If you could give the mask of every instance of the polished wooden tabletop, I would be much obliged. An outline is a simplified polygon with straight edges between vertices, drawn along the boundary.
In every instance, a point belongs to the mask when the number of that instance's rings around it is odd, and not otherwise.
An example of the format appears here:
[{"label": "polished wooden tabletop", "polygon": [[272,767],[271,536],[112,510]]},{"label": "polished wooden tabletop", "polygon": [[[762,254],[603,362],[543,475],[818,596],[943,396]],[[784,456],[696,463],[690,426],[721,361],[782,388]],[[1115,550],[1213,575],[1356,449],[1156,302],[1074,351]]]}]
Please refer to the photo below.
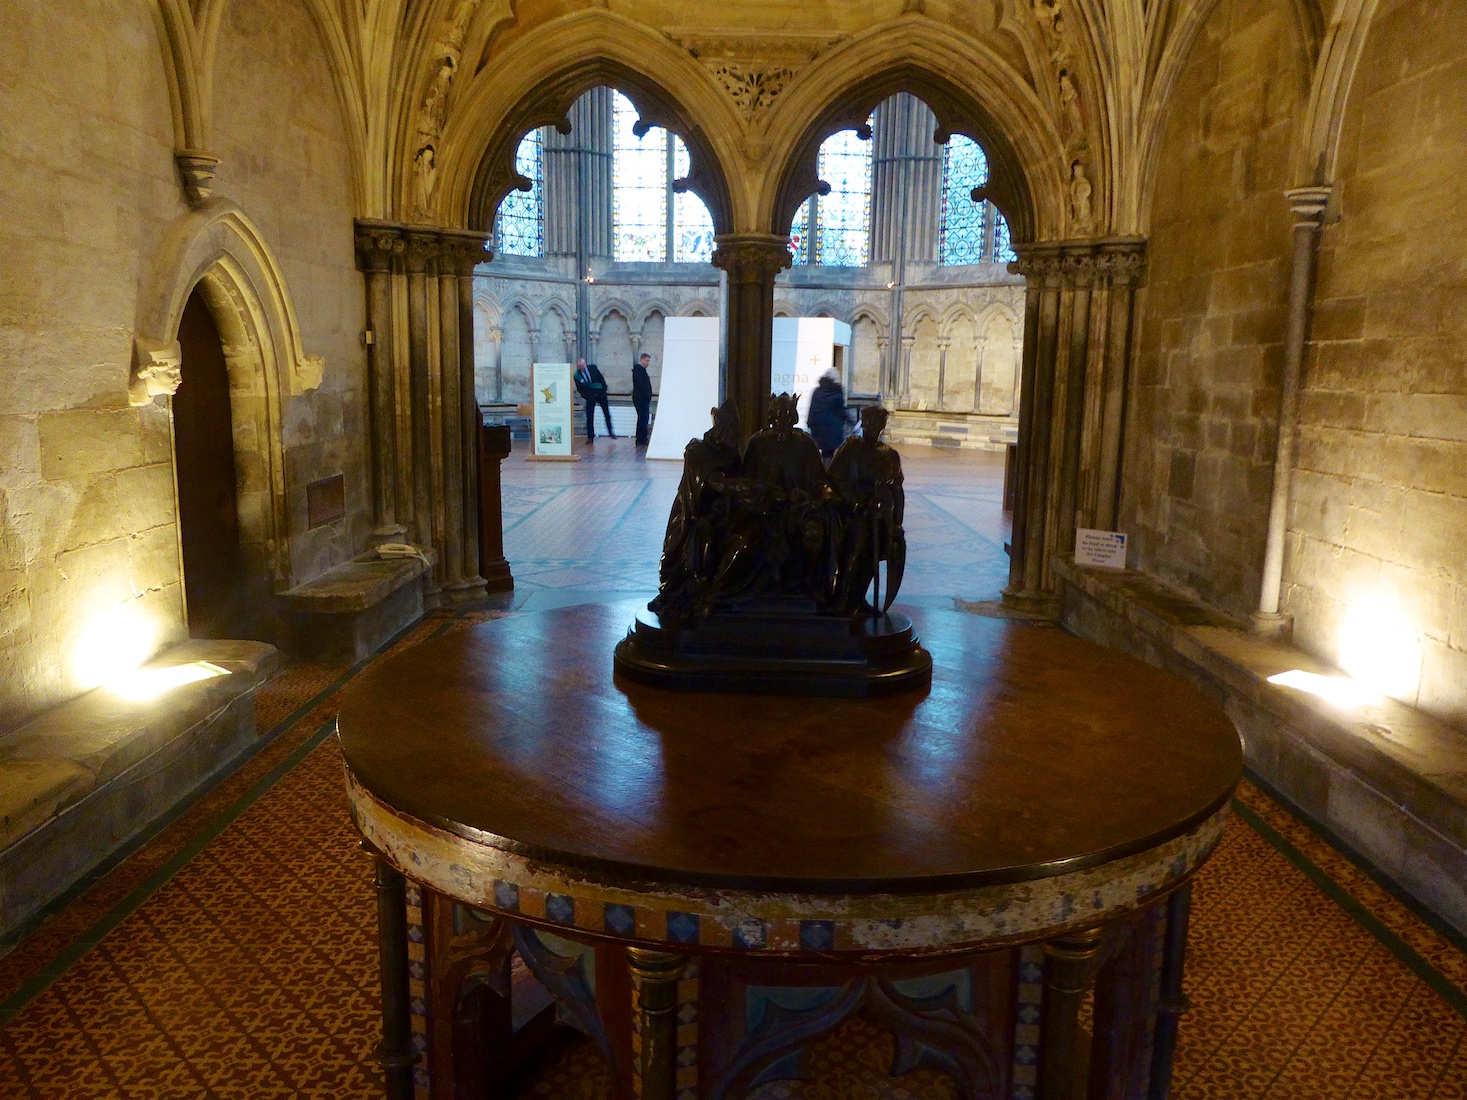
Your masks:
[{"label": "polished wooden tabletop", "polygon": [[635,603],[521,614],[450,633],[379,662],[349,691],[337,718],[344,757],[357,782],[396,811],[467,838],[561,866],[633,879],[745,889],[910,893],[1022,881],[1093,866],[1154,847],[1205,820],[1224,804],[1242,773],[1240,738],[1217,704],[1173,676],[1055,629],[947,611],[911,612],[935,665],[931,691],[867,700],[676,693],[613,680],[611,651],[633,620]]}]

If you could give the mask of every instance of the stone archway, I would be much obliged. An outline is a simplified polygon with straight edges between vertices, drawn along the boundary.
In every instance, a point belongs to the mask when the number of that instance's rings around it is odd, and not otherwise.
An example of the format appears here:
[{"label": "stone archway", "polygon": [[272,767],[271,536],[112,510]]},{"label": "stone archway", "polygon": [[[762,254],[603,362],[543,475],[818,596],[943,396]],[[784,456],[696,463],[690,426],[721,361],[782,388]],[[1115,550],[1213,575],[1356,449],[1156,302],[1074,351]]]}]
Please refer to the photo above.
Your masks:
[{"label": "stone archway", "polygon": [[296,317],[281,271],[254,225],[235,204],[215,197],[179,218],[159,244],[139,297],[130,401],[136,406],[176,394],[185,368],[178,334],[191,298],[203,305],[216,328],[228,379],[230,432],[234,442],[239,549],[243,574],[250,596],[284,592],[297,583],[290,557],[289,516],[283,433],[285,396],[317,388],[324,372],[324,360],[303,352]]}]

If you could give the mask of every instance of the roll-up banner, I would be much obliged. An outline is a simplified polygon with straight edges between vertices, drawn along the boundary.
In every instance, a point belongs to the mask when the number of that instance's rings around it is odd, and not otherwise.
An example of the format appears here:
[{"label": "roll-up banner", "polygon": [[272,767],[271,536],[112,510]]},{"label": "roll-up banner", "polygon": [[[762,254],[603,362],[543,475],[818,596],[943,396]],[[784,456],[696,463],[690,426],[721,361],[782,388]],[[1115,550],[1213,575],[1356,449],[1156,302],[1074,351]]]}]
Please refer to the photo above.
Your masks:
[{"label": "roll-up banner", "polygon": [[572,364],[549,364],[535,363],[532,367],[533,411],[532,426],[535,457],[567,457],[571,455],[573,405]]}]

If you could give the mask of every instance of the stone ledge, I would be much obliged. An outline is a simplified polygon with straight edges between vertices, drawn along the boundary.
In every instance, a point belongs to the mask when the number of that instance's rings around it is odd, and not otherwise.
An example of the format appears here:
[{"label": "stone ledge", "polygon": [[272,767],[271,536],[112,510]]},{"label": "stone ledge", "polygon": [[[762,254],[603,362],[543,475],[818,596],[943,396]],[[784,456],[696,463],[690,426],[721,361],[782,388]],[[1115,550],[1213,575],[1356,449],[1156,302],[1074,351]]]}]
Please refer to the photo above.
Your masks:
[{"label": "stone ledge", "polygon": [[1069,558],[1055,558],[1054,569],[1065,582],[1063,625],[1082,636],[1119,648],[1182,675],[1219,700],[1242,733],[1251,770],[1325,828],[1356,849],[1401,888],[1463,934],[1467,934],[1467,736],[1447,724],[1392,699],[1346,711],[1312,695],[1266,682],[1268,677],[1293,668],[1326,675],[1339,671],[1293,646],[1248,633],[1245,624],[1135,571],[1115,572],[1078,567]]},{"label": "stone ledge", "polygon": [[324,614],[347,614],[365,611],[381,603],[396,591],[421,576],[431,568],[431,553],[426,561],[417,557],[380,558],[374,554],[363,556],[329,570],[319,577],[294,588],[279,597],[283,611],[295,613]]},{"label": "stone ledge", "polygon": [[193,641],[174,647],[143,667],[148,670],[207,660],[231,674],[176,686],[150,702],[132,700],[107,687],[97,688],[34,719],[0,739],[0,937],[8,937],[214,774],[224,769],[255,742],[253,693],[280,666],[278,650],[268,644],[248,641]]},{"label": "stone ledge", "polygon": [[424,558],[379,558],[374,554],[365,554],[277,597],[281,611],[290,625],[289,649],[301,659],[358,661],[372,654],[397,633],[421,617],[425,609],[425,582],[436,558],[434,550],[426,550]]}]

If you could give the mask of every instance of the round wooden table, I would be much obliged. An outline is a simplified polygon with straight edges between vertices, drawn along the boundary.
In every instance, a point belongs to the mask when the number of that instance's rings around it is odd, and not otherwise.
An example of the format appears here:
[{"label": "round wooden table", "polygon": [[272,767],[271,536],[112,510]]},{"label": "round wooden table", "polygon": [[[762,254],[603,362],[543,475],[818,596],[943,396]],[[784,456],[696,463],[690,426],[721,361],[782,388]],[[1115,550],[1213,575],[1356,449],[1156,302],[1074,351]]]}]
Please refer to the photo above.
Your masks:
[{"label": "round wooden table", "polygon": [[[678,693],[613,681],[612,649],[632,621],[636,605],[588,605],[509,618],[447,633],[378,663],[349,692],[337,717],[354,819],[378,859],[388,1095],[487,1098],[533,1028],[514,992],[510,961],[516,952],[571,1019],[603,1047],[623,1096],[734,1098],[797,1068],[801,1051],[856,1010],[874,1014],[898,1035],[898,1071],[924,1065],[949,1074],[963,1097],[1044,1097],[1165,1095],[1180,997],[1189,879],[1216,846],[1243,763],[1238,736],[1221,709],[1180,679],[1052,628],[943,611],[912,614],[935,664],[931,691],[868,700]],[[1089,1031],[1080,1024],[1081,1002],[1093,992]]]}]

